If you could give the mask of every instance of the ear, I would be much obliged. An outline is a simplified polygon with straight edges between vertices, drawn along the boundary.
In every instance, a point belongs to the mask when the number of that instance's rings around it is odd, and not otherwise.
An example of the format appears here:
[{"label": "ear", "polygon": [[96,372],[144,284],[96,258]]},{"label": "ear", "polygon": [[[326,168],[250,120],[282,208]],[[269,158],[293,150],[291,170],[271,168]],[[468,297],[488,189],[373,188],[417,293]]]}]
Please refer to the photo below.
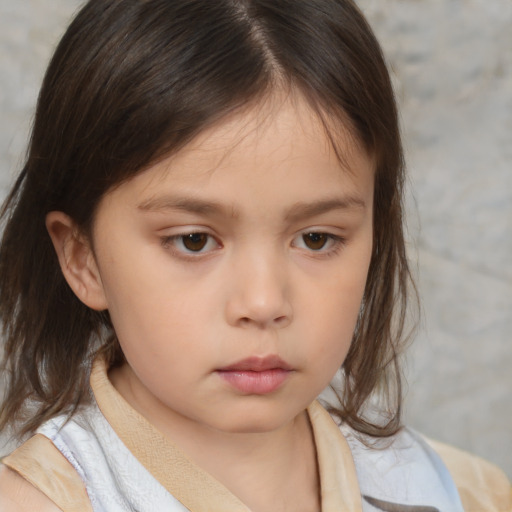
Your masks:
[{"label": "ear", "polygon": [[95,310],[104,310],[108,307],[101,278],[89,240],[79,229],[71,218],[63,212],[53,210],[46,215],[46,226],[56,252],[62,272],[67,282],[77,297],[87,306]]}]

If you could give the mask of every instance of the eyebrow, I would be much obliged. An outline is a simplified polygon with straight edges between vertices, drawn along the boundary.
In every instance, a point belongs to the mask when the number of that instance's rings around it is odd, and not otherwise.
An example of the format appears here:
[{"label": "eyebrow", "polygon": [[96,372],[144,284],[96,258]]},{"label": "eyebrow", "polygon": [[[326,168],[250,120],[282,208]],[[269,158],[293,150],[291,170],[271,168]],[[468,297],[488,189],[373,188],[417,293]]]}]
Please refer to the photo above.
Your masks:
[{"label": "eyebrow", "polygon": [[311,202],[301,202],[294,205],[287,211],[285,218],[287,221],[294,222],[305,218],[317,216],[335,210],[363,210],[366,208],[366,204],[364,200],[354,196],[348,196],[346,197],[339,197]]},{"label": "eyebrow", "polygon": [[202,215],[218,215],[225,214],[236,218],[237,214],[233,208],[229,209],[219,203],[198,199],[185,197],[163,196],[147,200],[138,205],[138,209],[143,211],[156,212],[170,210],[179,210]]},{"label": "eyebrow", "polygon": [[[206,216],[212,215],[217,216],[226,216],[234,218],[239,217],[239,213],[235,207],[228,207],[220,203],[199,199],[183,197],[166,196],[150,198],[137,206],[139,210],[151,212],[156,212],[170,210],[179,210]],[[286,212],[284,217],[286,221],[293,222],[306,218],[320,215],[335,210],[351,210],[356,209],[363,210],[367,207],[365,201],[360,198],[353,196],[339,197],[329,198],[311,202],[299,202],[291,206]]]}]

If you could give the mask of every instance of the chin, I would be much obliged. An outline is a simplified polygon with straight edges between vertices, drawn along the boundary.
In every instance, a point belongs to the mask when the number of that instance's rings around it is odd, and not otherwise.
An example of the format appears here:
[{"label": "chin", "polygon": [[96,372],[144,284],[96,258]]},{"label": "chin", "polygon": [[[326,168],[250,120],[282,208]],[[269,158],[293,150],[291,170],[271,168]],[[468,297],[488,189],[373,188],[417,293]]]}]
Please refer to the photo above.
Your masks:
[{"label": "chin", "polygon": [[280,410],[277,413],[274,408],[260,407],[255,405],[248,411],[233,412],[230,414],[224,414],[222,421],[217,424],[216,428],[227,433],[252,434],[262,434],[278,430],[293,421],[304,410],[300,410],[294,413],[290,413],[290,411]]}]

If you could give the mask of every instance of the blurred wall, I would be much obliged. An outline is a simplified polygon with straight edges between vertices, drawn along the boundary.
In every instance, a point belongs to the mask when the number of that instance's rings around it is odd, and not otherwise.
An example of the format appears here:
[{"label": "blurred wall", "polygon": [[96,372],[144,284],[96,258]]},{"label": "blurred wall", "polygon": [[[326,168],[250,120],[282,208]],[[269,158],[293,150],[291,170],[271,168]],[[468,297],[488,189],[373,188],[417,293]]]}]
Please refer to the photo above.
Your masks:
[{"label": "blurred wall", "polygon": [[359,0],[383,47],[392,70],[401,110],[411,189],[408,214],[411,258],[418,263],[417,280],[422,301],[423,319],[409,359],[408,422],[426,434],[468,449],[494,461],[512,475],[512,1],[503,0]]},{"label": "blurred wall", "polygon": [[[407,422],[426,434],[474,452],[502,466],[512,478],[512,164],[512,2],[508,0],[359,0],[382,44],[392,71],[401,110],[410,178],[408,217],[411,255],[422,300],[422,323],[409,355],[408,378]],[[0,188],[4,194],[21,164],[38,87],[52,49],[78,4],[78,0],[0,0]]]}]

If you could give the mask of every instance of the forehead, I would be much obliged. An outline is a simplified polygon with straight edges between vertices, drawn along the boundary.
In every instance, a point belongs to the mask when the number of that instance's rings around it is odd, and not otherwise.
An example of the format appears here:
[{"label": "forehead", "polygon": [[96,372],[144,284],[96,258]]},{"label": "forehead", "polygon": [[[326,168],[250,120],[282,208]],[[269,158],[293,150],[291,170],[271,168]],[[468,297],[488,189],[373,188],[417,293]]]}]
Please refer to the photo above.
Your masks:
[{"label": "forehead", "polygon": [[345,194],[356,196],[373,188],[374,166],[373,158],[368,155],[350,129],[338,120],[322,118],[299,94],[272,95],[263,101],[246,107],[205,130],[179,151],[142,172],[123,185],[122,189],[131,189],[133,200],[137,199],[141,206],[157,206],[159,197],[164,189],[193,196],[210,193],[242,202],[249,197],[262,196],[291,201],[300,201],[305,194],[315,192],[327,194],[338,189]]}]

